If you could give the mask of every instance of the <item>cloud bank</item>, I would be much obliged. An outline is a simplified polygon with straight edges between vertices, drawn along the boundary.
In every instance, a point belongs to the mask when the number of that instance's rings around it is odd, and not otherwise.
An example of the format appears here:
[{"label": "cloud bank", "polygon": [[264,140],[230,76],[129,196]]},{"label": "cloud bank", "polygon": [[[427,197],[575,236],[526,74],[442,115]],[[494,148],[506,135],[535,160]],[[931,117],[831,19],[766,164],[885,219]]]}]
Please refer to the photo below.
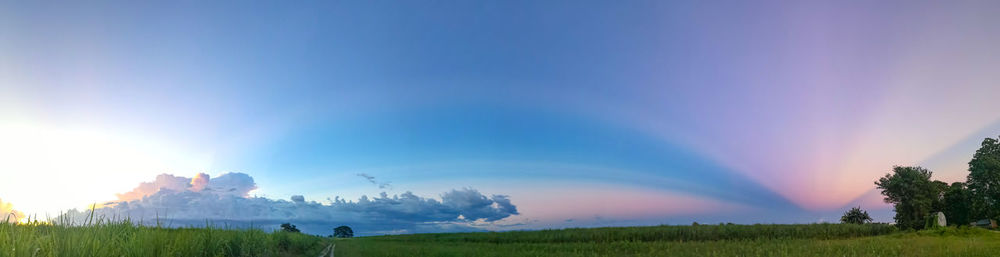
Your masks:
[{"label": "cloud bank", "polygon": [[[493,222],[518,214],[516,206],[504,195],[485,195],[474,189],[468,188],[444,192],[439,199],[418,196],[410,192],[390,196],[384,192],[376,197],[362,196],[358,201],[348,201],[337,196],[326,203],[309,201],[300,195],[294,195],[288,200],[279,200],[260,197],[249,197],[249,192],[257,188],[253,178],[244,173],[228,173],[214,178],[206,174],[199,174],[192,178],[164,174],[157,176],[154,181],[142,183],[132,191],[117,195],[119,200],[102,204],[95,210],[96,216],[108,218],[127,217],[136,222],[149,225],[184,226],[189,225],[204,226],[208,221],[217,225],[242,226],[253,226],[266,229],[275,228],[282,223],[291,222],[307,233],[326,235],[332,233],[332,228],[341,225],[351,226],[360,235],[465,231],[478,231],[477,225]],[[64,216],[77,223],[83,223],[89,215],[88,211],[72,210]]]}]

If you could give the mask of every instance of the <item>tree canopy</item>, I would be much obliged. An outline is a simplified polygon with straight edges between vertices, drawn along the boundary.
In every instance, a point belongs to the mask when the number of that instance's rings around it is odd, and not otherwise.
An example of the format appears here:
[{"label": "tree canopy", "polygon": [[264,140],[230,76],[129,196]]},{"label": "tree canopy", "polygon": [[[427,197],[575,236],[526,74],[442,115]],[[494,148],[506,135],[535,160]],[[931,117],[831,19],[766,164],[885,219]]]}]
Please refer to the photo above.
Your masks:
[{"label": "tree canopy", "polygon": [[893,204],[896,213],[894,219],[900,228],[920,229],[924,227],[926,215],[932,211],[934,206],[939,199],[940,193],[940,188],[939,183],[930,181],[932,173],[923,167],[912,167],[894,166],[892,173],[887,174],[875,182],[877,188],[882,190],[882,194],[885,202]]},{"label": "tree canopy", "polygon": [[859,207],[855,207],[851,209],[844,213],[840,220],[842,223],[857,224],[863,224],[872,222],[873,220],[866,211],[862,210],[859,205]]},{"label": "tree canopy", "polygon": [[301,231],[294,225],[289,223],[285,223],[280,225],[282,231],[287,232],[298,233]]},{"label": "tree canopy", "polygon": [[996,219],[1000,218],[1000,144],[997,139],[987,138],[981,143],[981,147],[977,150],[969,164],[969,174],[967,178],[967,187],[971,198],[972,210],[972,214],[976,219],[981,218],[989,218]]},{"label": "tree canopy", "polygon": [[332,236],[339,238],[349,238],[353,237],[353,231],[350,227],[346,226],[339,226],[334,229],[334,235]]},{"label": "tree canopy", "polygon": [[967,189],[965,183],[959,182],[953,182],[943,195],[943,211],[949,224],[962,225],[967,225],[972,221],[969,191]]}]

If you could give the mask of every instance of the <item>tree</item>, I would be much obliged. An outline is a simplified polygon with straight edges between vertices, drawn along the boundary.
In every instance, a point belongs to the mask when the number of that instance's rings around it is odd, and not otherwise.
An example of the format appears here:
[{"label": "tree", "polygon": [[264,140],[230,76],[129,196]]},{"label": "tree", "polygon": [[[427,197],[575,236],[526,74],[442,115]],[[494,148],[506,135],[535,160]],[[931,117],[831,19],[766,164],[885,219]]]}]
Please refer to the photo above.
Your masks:
[{"label": "tree", "polygon": [[285,223],[280,225],[282,231],[287,232],[295,233],[299,233],[300,231],[296,226],[289,223]]},{"label": "tree", "polygon": [[981,147],[977,150],[969,164],[969,174],[967,178],[967,186],[972,206],[972,218],[987,218],[996,219],[1000,218],[1000,144],[997,139],[987,138],[981,143]]},{"label": "tree", "polygon": [[966,187],[965,183],[960,182],[956,182],[951,184],[951,185],[943,195],[943,211],[948,221],[948,224],[963,225],[968,225],[971,221],[971,206],[969,192]]},{"label": "tree", "polygon": [[862,210],[859,205],[859,207],[855,207],[851,209],[844,213],[840,220],[841,223],[854,224],[863,224],[872,222],[873,220],[866,211]]},{"label": "tree", "polygon": [[899,227],[905,229],[920,229],[924,227],[924,220],[927,214],[931,212],[936,201],[938,201],[940,193],[938,186],[930,180],[932,173],[926,169],[921,167],[909,167],[895,166],[892,173],[887,174],[875,182],[877,188],[882,190],[882,194],[885,202],[893,204],[896,213],[894,219]]},{"label": "tree", "polygon": [[945,182],[940,181],[935,179],[931,184],[934,192],[934,197],[931,208],[931,212],[934,213],[939,212],[943,212],[945,207],[944,204],[944,195],[949,189],[949,185]]},{"label": "tree", "polygon": [[353,231],[350,227],[346,226],[339,226],[334,229],[334,237],[341,238],[349,238],[353,237]]}]

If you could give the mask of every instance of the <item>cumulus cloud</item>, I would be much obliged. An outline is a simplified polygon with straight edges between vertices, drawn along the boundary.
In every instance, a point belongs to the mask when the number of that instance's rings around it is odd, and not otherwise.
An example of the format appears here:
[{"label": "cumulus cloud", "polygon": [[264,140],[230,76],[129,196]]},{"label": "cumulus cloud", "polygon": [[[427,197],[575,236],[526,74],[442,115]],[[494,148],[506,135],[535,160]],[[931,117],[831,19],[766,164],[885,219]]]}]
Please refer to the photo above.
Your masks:
[{"label": "cumulus cloud", "polygon": [[117,195],[119,201],[126,201],[140,200],[144,198],[156,195],[162,192],[169,193],[196,192],[200,192],[211,195],[229,195],[243,197],[247,197],[251,191],[257,188],[253,180],[249,175],[241,173],[228,173],[216,178],[211,178],[208,174],[200,173],[191,178],[181,177],[168,174],[162,174],[157,176],[154,181],[142,183],[132,191]]},{"label": "cumulus cloud", "polygon": [[204,190],[208,185],[209,179],[210,181],[210,176],[207,174],[203,173],[199,173],[193,178],[192,178],[190,183],[191,185],[190,190],[196,192]]},{"label": "cumulus cloud", "polygon": [[24,214],[14,209],[12,203],[7,203],[0,199],[0,222],[16,222],[23,218]]},{"label": "cumulus cloud", "polygon": [[146,196],[154,194],[162,190],[167,191],[173,191],[178,192],[186,190],[190,187],[190,179],[188,178],[179,177],[168,174],[161,174],[156,177],[154,181],[140,183],[140,185],[131,191],[121,194],[117,194],[118,199],[124,201],[141,199]]},{"label": "cumulus cloud", "polygon": [[465,210],[462,216],[466,219],[476,220],[481,219],[488,221],[498,220],[517,213],[516,206],[512,205],[507,196],[501,195],[493,195],[489,198],[474,189],[469,188],[462,190],[453,190],[442,195],[442,202],[452,206],[451,208]]},{"label": "cumulus cloud", "polygon": [[[164,174],[157,177],[155,181],[142,183],[135,190],[119,195],[119,201],[105,203],[94,212],[101,217],[129,217],[134,221],[149,224],[166,224],[174,226],[203,225],[208,221],[234,226],[253,224],[260,227],[277,227],[280,223],[290,222],[297,225],[304,232],[325,235],[331,233],[333,227],[344,225],[352,226],[359,235],[459,231],[477,231],[483,222],[493,222],[518,214],[516,206],[504,195],[485,195],[474,189],[468,188],[446,192],[438,199],[418,196],[410,192],[390,196],[384,192],[376,197],[363,196],[355,202],[336,197],[325,204],[307,200],[302,195],[294,195],[289,200],[278,200],[259,197],[249,197],[249,192],[257,188],[251,176],[241,173],[228,173],[211,179],[207,174],[200,174],[192,178],[188,178]],[[89,212],[72,210],[65,216],[82,223]]]},{"label": "cumulus cloud", "polygon": [[375,177],[365,173],[359,173],[355,175],[365,178],[368,181],[374,185],[378,186],[380,189],[384,189],[388,188],[391,189],[391,184],[388,182],[378,182],[375,178]]}]

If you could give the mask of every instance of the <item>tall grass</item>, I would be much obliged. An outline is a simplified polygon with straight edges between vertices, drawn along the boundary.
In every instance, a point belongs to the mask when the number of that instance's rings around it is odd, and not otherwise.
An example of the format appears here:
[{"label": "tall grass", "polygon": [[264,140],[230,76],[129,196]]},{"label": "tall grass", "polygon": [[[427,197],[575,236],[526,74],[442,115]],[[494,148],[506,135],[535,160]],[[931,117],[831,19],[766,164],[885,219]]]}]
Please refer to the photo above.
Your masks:
[{"label": "tall grass", "polygon": [[173,256],[317,256],[322,249],[326,239],[305,234],[280,232],[268,233],[258,229],[234,230],[207,226],[203,228],[170,228],[139,226],[128,220],[111,221],[100,219],[91,219],[88,224],[74,225],[32,221],[24,223],[0,222],[0,257],[28,256],[35,257],[133,256],[138,257]]}]

